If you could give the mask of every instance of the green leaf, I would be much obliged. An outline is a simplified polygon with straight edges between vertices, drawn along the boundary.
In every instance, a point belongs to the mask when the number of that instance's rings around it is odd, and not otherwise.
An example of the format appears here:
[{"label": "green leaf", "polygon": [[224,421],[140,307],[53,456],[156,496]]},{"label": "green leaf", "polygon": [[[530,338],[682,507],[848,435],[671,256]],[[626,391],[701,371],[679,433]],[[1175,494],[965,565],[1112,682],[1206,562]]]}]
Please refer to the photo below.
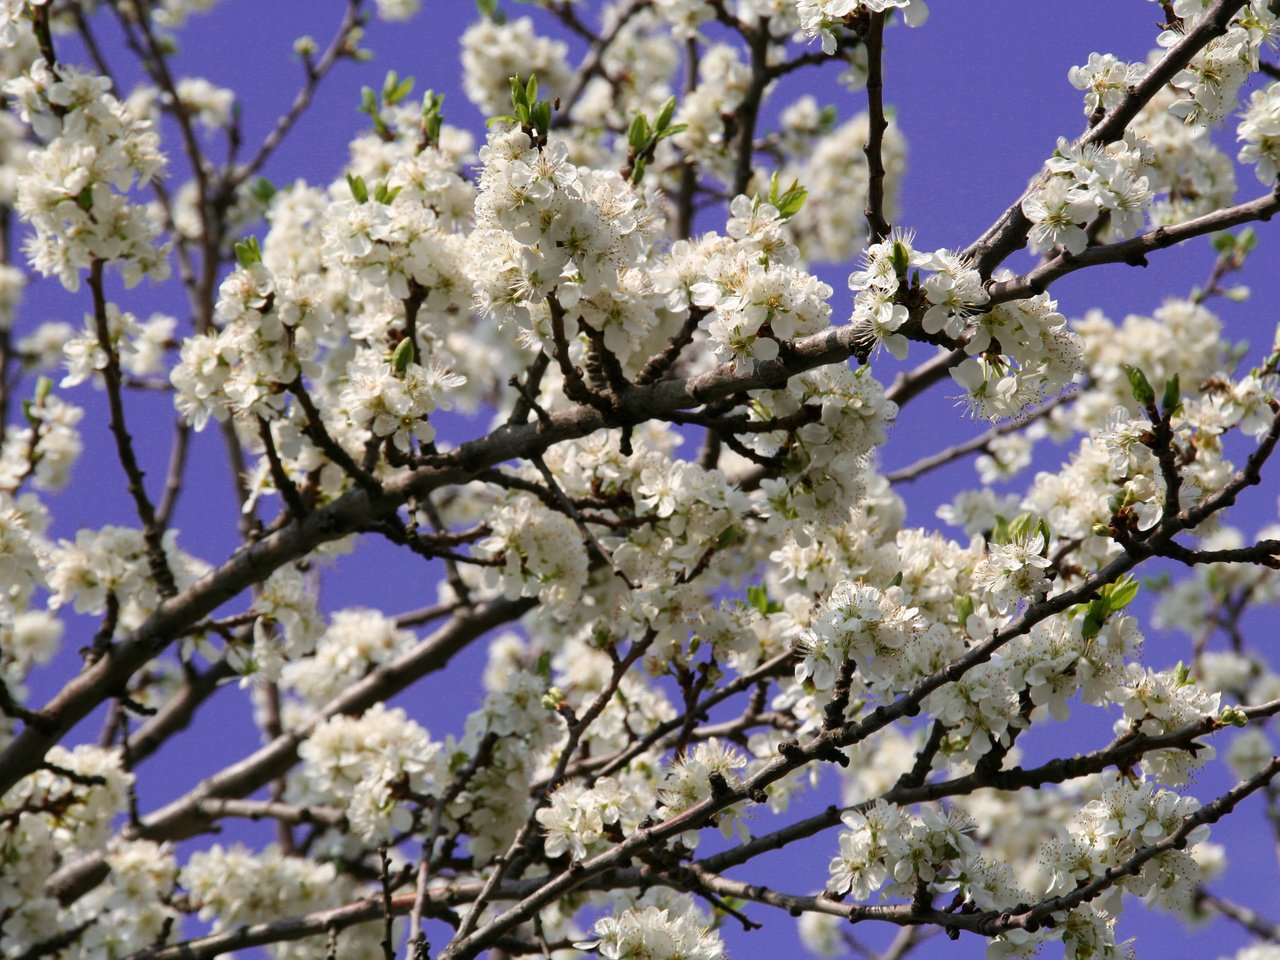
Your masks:
[{"label": "green leaf", "polygon": [[369,195],[368,190],[366,185],[361,177],[347,174],[346,178],[353,197],[360,204],[368,203]]},{"label": "green leaf", "polygon": [[1018,515],[1009,525],[1008,534],[1010,541],[1024,542],[1030,539],[1031,534],[1035,528],[1032,515],[1024,512]]},{"label": "green leaf", "polygon": [[666,100],[660,110],[657,118],[655,122],[655,130],[660,134],[668,129],[676,108],[676,99],[674,95]]},{"label": "green leaf", "polygon": [[996,522],[991,535],[991,542],[998,544],[1010,543],[1011,539],[1009,528],[1009,521],[1004,517],[1000,515],[996,515]]},{"label": "green leaf", "polygon": [[381,181],[376,184],[374,194],[374,199],[379,203],[385,205],[391,204],[403,187],[397,187],[393,189],[388,188],[386,183]]},{"label": "green leaf", "polygon": [[391,363],[394,371],[398,377],[403,377],[414,360],[415,347],[412,339],[406,336],[397,345],[392,354]]},{"label": "green leaf", "polygon": [[1236,245],[1238,250],[1243,254],[1247,254],[1256,248],[1258,240],[1256,230],[1252,227],[1247,227],[1238,235]]},{"label": "green leaf", "polygon": [[890,587],[900,587],[903,582],[903,571],[900,570],[895,573],[889,584]]},{"label": "green leaf", "polygon": [[544,136],[550,131],[551,123],[551,103],[544,101],[540,101],[535,103],[531,111],[531,126],[540,134]]},{"label": "green leaf", "polygon": [[807,196],[807,190],[795,179],[785,190],[781,189],[779,174],[776,170],[771,178],[768,199],[769,203],[777,209],[781,218],[785,220],[790,218],[801,209]]},{"label": "green leaf", "polygon": [[242,268],[248,269],[262,261],[260,248],[256,237],[250,236],[234,244],[233,249],[237,262]]},{"label": "green leaf", "polygon": [[1116,581],[1102,588],[1101,593],[1106,605],[1108,613],[1118,612],[1130,604],[1138,594],[1139,588],[1139,582],[1130,575],[1126,574]]},{"label": "green leaf", "polygon": [[400,80],[396,72],[393,70],[388,72],[383,86],[383,102],[387,105],[394,105],[398,103],[411,93],[414,85],[414,78],[410,76]]},{"label": "green leaf", "polygon": [[1220,254],[1228,254],[1234,251],[1236,247],[1236,237],[1232,234],[1227,232],[1224,232],[1213,235],[1212,242],[1213,249]]},{"label": "green leaf", "polygon": [[1082,627],[1082,639],[1090,640],[1096,637],[1099,633],[1106,617],[1106,601],[1096,597],[1088,603],[1085,609],[1085,617]]},{"label": "green leaf", "polygon": [[953,599],[957,622],[963,628],[968,619],[974,612],[975,608],[974,599],[970,596],[967,595],[959,597]]},{"label": "green leaf", "polygon": [[757,610],[763,615],[768,615],[782,610],[782,604],[769,600],[766,589],[763,585],[749,585],[746,590],[748,604]]},{"label": "green leaf", "polygon": [[1146,576],[1140,579],[1139,583],[1142,588],[1157,594],[1167,591],[1173,585],[1173,579],[1168,571],[1162,571],[1154,575]]},{"label": "green leaf", "polygon": [[252,195],[261,203],[265,205],[269,203],[277,192],[277,188],[265,177],[259,176],[254,180],[250,189]]},{"label": "green leaf", "polygon": [[1124,364],[1123,367],[1128,377],[1135,400],[1145,409],[1154,406],[1155,400],[1154,390],[1143,372],[1135,366]]},{"label": "green leaf", "polygon": [[552,656],[550,651],[544,651],[539,656],[534,667],[534,673],[548,680],[551,675],[551,660]]},{"label": "green leaf", "polygon": [[1161,408],[1165,417],[1173,416],[1181,407],[1181,395],[1179,375],[1175,373],[1164,385]]},{"label": "green leaf", "polygon": [[644,150],[648,145],[650,137],[647,119],[641,114],[637,114],[633,119],[628,131],[628,144],[636,153]]}]

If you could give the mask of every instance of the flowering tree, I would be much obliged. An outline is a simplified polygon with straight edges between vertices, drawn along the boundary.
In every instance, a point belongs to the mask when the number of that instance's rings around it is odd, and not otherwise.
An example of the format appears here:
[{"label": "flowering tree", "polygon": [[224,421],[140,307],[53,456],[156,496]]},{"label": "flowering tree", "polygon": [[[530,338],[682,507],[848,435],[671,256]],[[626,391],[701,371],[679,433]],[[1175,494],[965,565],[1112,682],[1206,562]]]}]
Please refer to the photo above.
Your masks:
[{"label": "flowering tree", "polygon": [[[0,127],[0,204],[32,272],[81,293],[84,328],[15,319],[27,271],[0,269],[0,953],[7,957],[203,958],[264,944],[280,957],[576,956],[718,959],[752,928],[791,913],[816,954],[857,953],[849,922],[900,928],[883,957],[902,958],[939,930],[996,958],[1031,956],[1051,940],[1072,959],[1123,956],[1114,926],[1133,898],[1188,921],[1223,914],[1259,937],[1240,957],[1280,956],[1280,928],[1212,891],[1224,858],[1208,829],[1256,792],[1280,822],[1280,764],[1265,726],[1280,709],[1280,680],[1251,642],[1250,611],[1280,598],[1280,532],[1259,521],[1280,427],[1280,346],[1238,351],[1213,308],[1260,239],[1247,225],[1280,212],[1280,71],[1266,60],[1280,36],[1280,10],[1269,0],[1167,0],[1152,6],[1154,51],[1143,60],[1096,52],[1069,72],[1087,119],[978,239],[928,251],[897,222],[906,145],[884,104],[883,49],[928,17],[924,0],[551,0],[516,18],[486,0],[462,41],[467,96],[493,119],[482,143],[444,122],[441,97],[392,72],[360,101],[369,123],[333,184],[274,186],[259,176],[336,63],[360,58],[365,18],[410,19],[417,0],[348,0],[329,46],[299,40],[303,87],[267,138],[246,150],[231,92],[171,68],[188,16],[210,0],[1,2],[0,63],[11,113]],[[252,695],[264,740],[165,806],[140,808],[149,762],[228,681]],[[1187,240],[1203,253],[1208,280],[1119,325],[1077,303],[1070,323],[1049,291],[1058,278],[1106,264],[1143,264]],[[361,539],[381,538],[439,575],[438,602],[422,609],[325,609],[314,574]],[[94,482],[126,488],[134,520],[55,537],[45,500],[67,482],[81,446],[72,397],[106,408],[115,456]],[[198,432],[220,433],[238,496],[239,547],[218,556],[173,529],[176,505],[207,483],[187,465]],[[990,420],[989,428],[891,472],[879,465],[901,407],[940,401],[936,423]],[[482,642],[489,656],[467,719],[433,734],[389,697],[464,684],[455,659]],[[939,510],[941,530],[905,524],[904,485],[973,453],[983,482]],[[764,109],[779,80],[833,62],[862,109],[844,121],[809,95]],[[149,480],[133,439],[142,395],[168,391],[177,417],[166,470]],[[32,668],[53,658],[64,636],[84,657],[59,693],[41,704],[26,694]],[[1144,664],[1140,613],[1192,637],[1184,662]],[[180,287],[189,319],[131,313],[143,278]],[[796,843],[818,841],[830,863],[823,890],[780,869]],[[1225,736],[1233,786],[1194,798],[1187,786]],[[277,842],[258,848],[204,836],[244,818],[274,821]],[[856,261],[848,296],[835,294],[811,265]],[[1236,199],[1235,151],[1264,185],[1255,199]],[[129,57],[147,80],[124,99],[111,70]],[[1036,441],[1060,443],[1049,468],[1028,476]],[[1038,728],[1055,729],[1047,756],[1023,754]],[[837,803],[787,817],[816,788]],[[96,743],[72,730],[90,715],[105,717]]]}]

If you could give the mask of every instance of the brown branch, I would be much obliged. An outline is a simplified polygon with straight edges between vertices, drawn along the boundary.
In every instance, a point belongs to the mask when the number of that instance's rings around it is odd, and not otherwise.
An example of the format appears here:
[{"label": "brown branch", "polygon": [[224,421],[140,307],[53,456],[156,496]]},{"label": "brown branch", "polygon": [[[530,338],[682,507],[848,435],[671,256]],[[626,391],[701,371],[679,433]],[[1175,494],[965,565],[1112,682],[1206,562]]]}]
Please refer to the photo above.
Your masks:
[{"label": "brown branch", "polygon": [[1280,209],[1280,187],[1270,193],[1241,204],[1221,209],[1173,226],[1163,226],[1127,240],[1089,247],[1077,255],[1063,252],[1046,260],[1024,275],[991,284],[988,289],[990,300],[987,309],[1002,303],[1034,296],[1045,291],[1052,282],[1063,276],[1084,268],[1110,263],[1125,263],[1135,266],[1146,266],[1148,253],[1175,245],[1189,239],[1255,221],[1269,221]]},{"label": "brown branch", "polygon": [[180,417],[174,424],[174,438],[166,474],[165,486],[156,513],[156,524],[162,531],[168,528],[179,496],[181,492],[190,443],[191,431],[190,425]]},{"label": "brown branch", "polygon": [[263,444],[273,482],[295,519],[305,516],[307,509],[296,486],[285,470],[276,447],[269,422],[261,416],[257,416],[258,434]]},{"label": "brown branch", "polygon": [[883,36],[886,12],[877,12],[870,15],[867,32],[864,39],[868,60],[867,92],[869,124],[868,140],[864,148],[868,166],[869,180],[866,208],[864,212],[869,228],[869,242],[875,245],[889,236],[890,226],[884,216],[884,187],[885,171],[882,152],[884,136],[888,126],[883,106]]},{"label": "brown branch", "polygon": [[735,169],[731,192],[733,196],[746,194],[754,172],[753,164],[756,127],[765,90],[771,79],[767,61],[770,39],[767,20],[759,17],[750,31],[744,31],[748,44],[750,58],[751,78],[743,99],[734,114],[738,124],[738,140],[736,151]]},{"label": "brown branch", "polygon": [[255,821],[272,820],[285,824],[296,825],[320,824],[330,827],[343,827],[346,823],[346,814],[341,810],[334,807],[289,804],[276,801],[253,801],[224,798],[214,798],[197,801],[197,808],[200,814],[212,820],[227,818],[237,818]]},{"label": "brown branch", "polygon": [[1196,902],[1201,905],[1207,905],[1222,915],[1234,921],[1258,937],[1273,943],[1280,943],[1280,924],[1268,920],[1249,908],[1233,902],[1212,893],[1201,887],[1196,893]]},{"label": "brown branch", "polygon": [[115,440],[117,456],[127,476],[127,489],[133,500],[140,521],[150,571],[162,597],[169,598],[177,593],[176,584],[166,556],[155,511],[143,484],[144,474],[137,461],[125,420],[121,391],[121,378],[118,352],[112,342],[108,322],[108,312],[103,286],[104,261],[95,258],[91,264],[88,282],[92,295],[95,330],[99,346],[107,357],[102,374],[108,398],[110,417],[110,430]]}]

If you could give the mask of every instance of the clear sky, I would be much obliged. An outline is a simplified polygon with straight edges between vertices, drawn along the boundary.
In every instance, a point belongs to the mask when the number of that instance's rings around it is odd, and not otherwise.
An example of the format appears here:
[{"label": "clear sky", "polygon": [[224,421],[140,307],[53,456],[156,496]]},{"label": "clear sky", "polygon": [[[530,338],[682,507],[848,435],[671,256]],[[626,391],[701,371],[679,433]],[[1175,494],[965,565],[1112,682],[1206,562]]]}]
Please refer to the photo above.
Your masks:
[{"label": "clear sky", "polygon": [[[1080,93],[1067,82],[1067,70],[1097,51],[1141,61],[1154,44],[1160,7],[1144,0],[1077,0],[1071,3],[1018,0],[938,1],[922,29],[892,28],[886,38],[885,96],[907,137],[909,151],[900,222],[916,230],[921,248],[963,248],[1010,204],[1062,136],[1073,137],[1084,127]],[[458,37],[476,13],[466,0],[425,0],[423,13],[407,24],[370,23],[365,44],[376,56],[369,64],[340,63],[323,85],[310,112],[263,171],[277,185],[300,178],[323,185],[339,174],[350,137],[365,126],[357,108],[361,84],[379,87],[388,68],[416,77],[419,86],[445,92],[445,120],[483,135],[483,118],[461,92]],[[179,34],[178,72],[233,88],[240,94],[247,144],[254,145],[291,101],[302,75],[290,47],[302,33],[327,44],[344,5],[332,0],[226,0]],[[1112,265],[1070,276],[1053,288],[1068,318],[1098,306],[1113,318],[1153,311],[1167,294],[1184,294],[1203,280],[1212,261],[1207,238],[1154,256],[1148,269]],[[184,792],[201,778],[258,743],[247,695],[232,684],[221,692],[207,716],[153,759],[139,782],[144,812]],[[69,490],[50,499],[57,536],[72,537],[77,527],[136,522],[93,386],[83,385],[67,395],[87,408],[84,457]],[[175,517],[185,547],[214,563],[236,544],[233,500],[219,438],[212,432],[196,437],[189,486]],[[357,604],[399,610],[434,600],[434,583],[420,562],[408,569],[398,554],[374,544],[360,549],[323,576],[325,609]],[[1276,861],[1258,798],[1252,798],[1229,823],[1215,827],[1214,840],[1228,839],[1233,865],[1215,887],[1276,917]],[[894,468],[978,430],[939,396],[907,406],[886,451],[886,466]],[[400,700],[438,736],[457,731],[479,695],[473,682],[484,655],[478,648],[458,659],[466,683],[438,676]],[[1139,936],[1142,956],[1217,957],[1244,941],[1224,923],[1190,936],[1167,917],[1147,922],[1135,902],[1122,929]],[[1233,338],[1269,343],[1280,295],[1280,271],[1258,268],[1276,255],[1266,249],[1243,279],[1256,293],[1249,305],[1216,304]],[[167,396],[129,396],[131,423],[152,485],[162,479],[172,422]],[[790,850],[765,865],[779,888],[802,891],[822,885],[835,833]],[[792,956],[799,950],[789,917],[752,906],[747,913],[768,925],[746,938],[726,926],[731,954],[738,958]],[[960,487],[977,485],[968,463],[907,489],[908,521],[932,526],[934,510]],[[837,86],[829,69],[794,75],[774,95],[772,111],[804,91],[836,106],[842,119],[864,108],[864,99]],[[57,318],[80,325],[88,294],[67,295],[52,281],[36,281],[21,314],[24,325]],[[95,625],[82,617],[65,642],[70,654],[31,681],[32,701],[42,703],[75,666],[75,649],[87,643]],[[183,317],[183,305],[168,292],[141,288],[115,297],[136,314],[163,309]],[[1152,632],[1144,659],[1155,668],[1188,656],[1186,641]],[[974,939],[954,945],[939,939],[919,949],[917,957],[980,958],[984,945]],[[851,301],[845,281],[853,260],[819,271],[834,288],[835,317],[847,316]],[[114,33],[107,31],[106,52],[126,87],[137,74]],[[547,34],[563,35],[552,16],[506,0],[510,16],[532,15]],[[270,840],[270,829],[236,824],[217,839]],[[1095,746],[1107,734],[1100,729],[1095,742],[1055,742],[1046,747],[1069,753]],[[1240,172],[1240,200],[1263,192],[1250,171]],[[1226,783],[1215,771],[1194,788],[1206,796]],[[798,801],[798,811],[832,802],[828,792]],[[166,148],[182,171],[177,141],[166,135]],[[1043,466],[1053,468],[1062,453],[1045,448]],[[85,739],[96,738],[96,722],[81,727]],[[866,942],[881,942],[883,933],[866,928]],[[583,2],[588,20],[599,4]],[[723,224],[704,219],[701,228],[722,228]]]}]

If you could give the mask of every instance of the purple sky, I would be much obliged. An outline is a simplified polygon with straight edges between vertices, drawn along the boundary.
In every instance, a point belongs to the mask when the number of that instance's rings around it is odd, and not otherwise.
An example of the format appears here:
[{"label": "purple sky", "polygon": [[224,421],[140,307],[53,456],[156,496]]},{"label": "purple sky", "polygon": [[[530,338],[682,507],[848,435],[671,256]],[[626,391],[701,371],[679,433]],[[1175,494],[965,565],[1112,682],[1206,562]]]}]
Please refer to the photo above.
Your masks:
[{"label": "purple sky", "polygon": [[[965,247],[1018,195],[1061,136],[1074,137],[1084,125],[1080,93],[1066,82],[1067,70],[1097,50],[1140,61],[1154,44],[1160,7],[1144,0],[1077,0],[1072,4],[987,0],[981,3],[936,3],[923,29],[892,28],[886,39],[885,95],[909,141],[901,223],[916,229],[919,247]],[[365,44],[376,56],[371,64],[340,63],[321,88],[311,112],[262,172],[278,185],[300,178],[323,185],[339,173],[350,137],[365,126],[357,109],[360,85],[379,87],[388,68],[418,78],[417,92],[429,87],[445,93],[445,119],[483,136],[482,117],[461,92],[457,37],[475,15],[466,0],[425,0],[426,11],[410,24],[370,23]],[[177,74],[199,76],[241,92],[246,143],[255,144],[292,100],[302,73],[290,50],[295,37],[308,32],[324,47],[335,28],[341,5],[310,0],[225,0],[211,16],[197,17],[181,36]],[[139,786],[145,813],[258,744],[246,693],[232,685],[220,693],[203,718],[142,768]],[[1063,312],[1074,318],[1095,305],[1117,320],[1129,312],[1150,313],[1168,293],[1182,294],[1204,279],[1212,259],[1205,239],[1159,254],[1145,270],[1111,265],[1067,277],[1053,288]],[[86,407],[85,456],[68,491],[50,499],[55,535],[71,538],[78,527],[137,523],[105,427],[100,395],[86,384],[65,394]],[[323,575],[324,608],[357,604],[397,611],[434,600],[434,571],[379,544],[367,544]],[[185,548],[216,564],[235,546],[235,508],[216,433],[196,436],[189,484],[174,521]],[[1215,888],[1272,916],[1278,916],[1275,854],[1255,797],[1213,835],[1229,844],[1233,867]],[[885,453],[886,467],[899,466],[977,429],[946,401],[941,394],[907,406]],[[1145,922],[1135,902],[1122,927],[1146,955],[1217,957],[1244,942],[1236,929],[1222,924],[1191,936],[1165,917]],[[462,717],[478,703],[478,686],[433,678],[401,700],[437,736],[461,731]],[[130,395],[128,413],[153,491],[162,478],[172,422],[168,397]],[[1215,303],[1233,338],[1268,343],[1280,278],[1255,267],[1242,278],[1256,291],[1253,304]],[[796,892],[821,886],[835,842],[831,833],[763,863],[776,886]],[[738,958],[791,955],[797,948],[790,918],[753,906],[747,912],[768,926],[747,939],[726,924],[730,952]],[[911,522],[932,527],[934,508],[977,480],[968,462],[905,490]],[[52,281],[35,281],[21,313],[20,330],[49,318],[80,324],[88,294],[67,295]],[[863,108],[862,95],[848,95],[821,70],[792,77],[772,101],[775,107],[803,91],[836,105],[842,120]],[[43,703],[76,665],[75,650],[86,643],[95,625],[79,617],[65,640],[69,654],[31,678],[32,703]],[[159,309],[186,316],[173,291],[141,288],[114,298],[140,316]],[[1150,632],[1145,661],[1164,668],[1187,654],[1185,641]],[[947,945],[940,939],[920,948],[916,956],[981,957],[983,944],[974,939]],[[819,271],[835,289],[835,317],[848,316],[847,263]],[[1039,735],[1044,748],[1073,753],[1099,744],[1108,731],[1096,728],[1088,740],[1054,742],[1052,727]],[[239,837],[266,842],[271,829],[229,823],[219,842]],[[510,16],[532,15],[546,33],[558,33],[553,17],[506,0]],[[1274,518],[1276,485],[1250,501],[1262,522]],[[123,79],[134,76],[118,38],[106,42],[109,57]],[[475,678],[485,656],[479,646],[458,659],[456,668]],[[1220,791],[1228,780],[1214,769],[1196,787],[1202,795]],[[1250,171],[1238,175],[1242,200],[1262,192]],[[832,802],[823,795],[799,799],[791,815]],[[179,179],[183,168],[175,139],[165,138]],[[893,932],[867,928],[856,933],[870,944]],[[97,722],[85,722],[78,735],[95,739]],[[887,383],[894,371],[886,354],[879,376]],[[1061,452],[1046,448],[1043,466],[1053,467]],[[917,346],[910,360],[927,357]]]}]

